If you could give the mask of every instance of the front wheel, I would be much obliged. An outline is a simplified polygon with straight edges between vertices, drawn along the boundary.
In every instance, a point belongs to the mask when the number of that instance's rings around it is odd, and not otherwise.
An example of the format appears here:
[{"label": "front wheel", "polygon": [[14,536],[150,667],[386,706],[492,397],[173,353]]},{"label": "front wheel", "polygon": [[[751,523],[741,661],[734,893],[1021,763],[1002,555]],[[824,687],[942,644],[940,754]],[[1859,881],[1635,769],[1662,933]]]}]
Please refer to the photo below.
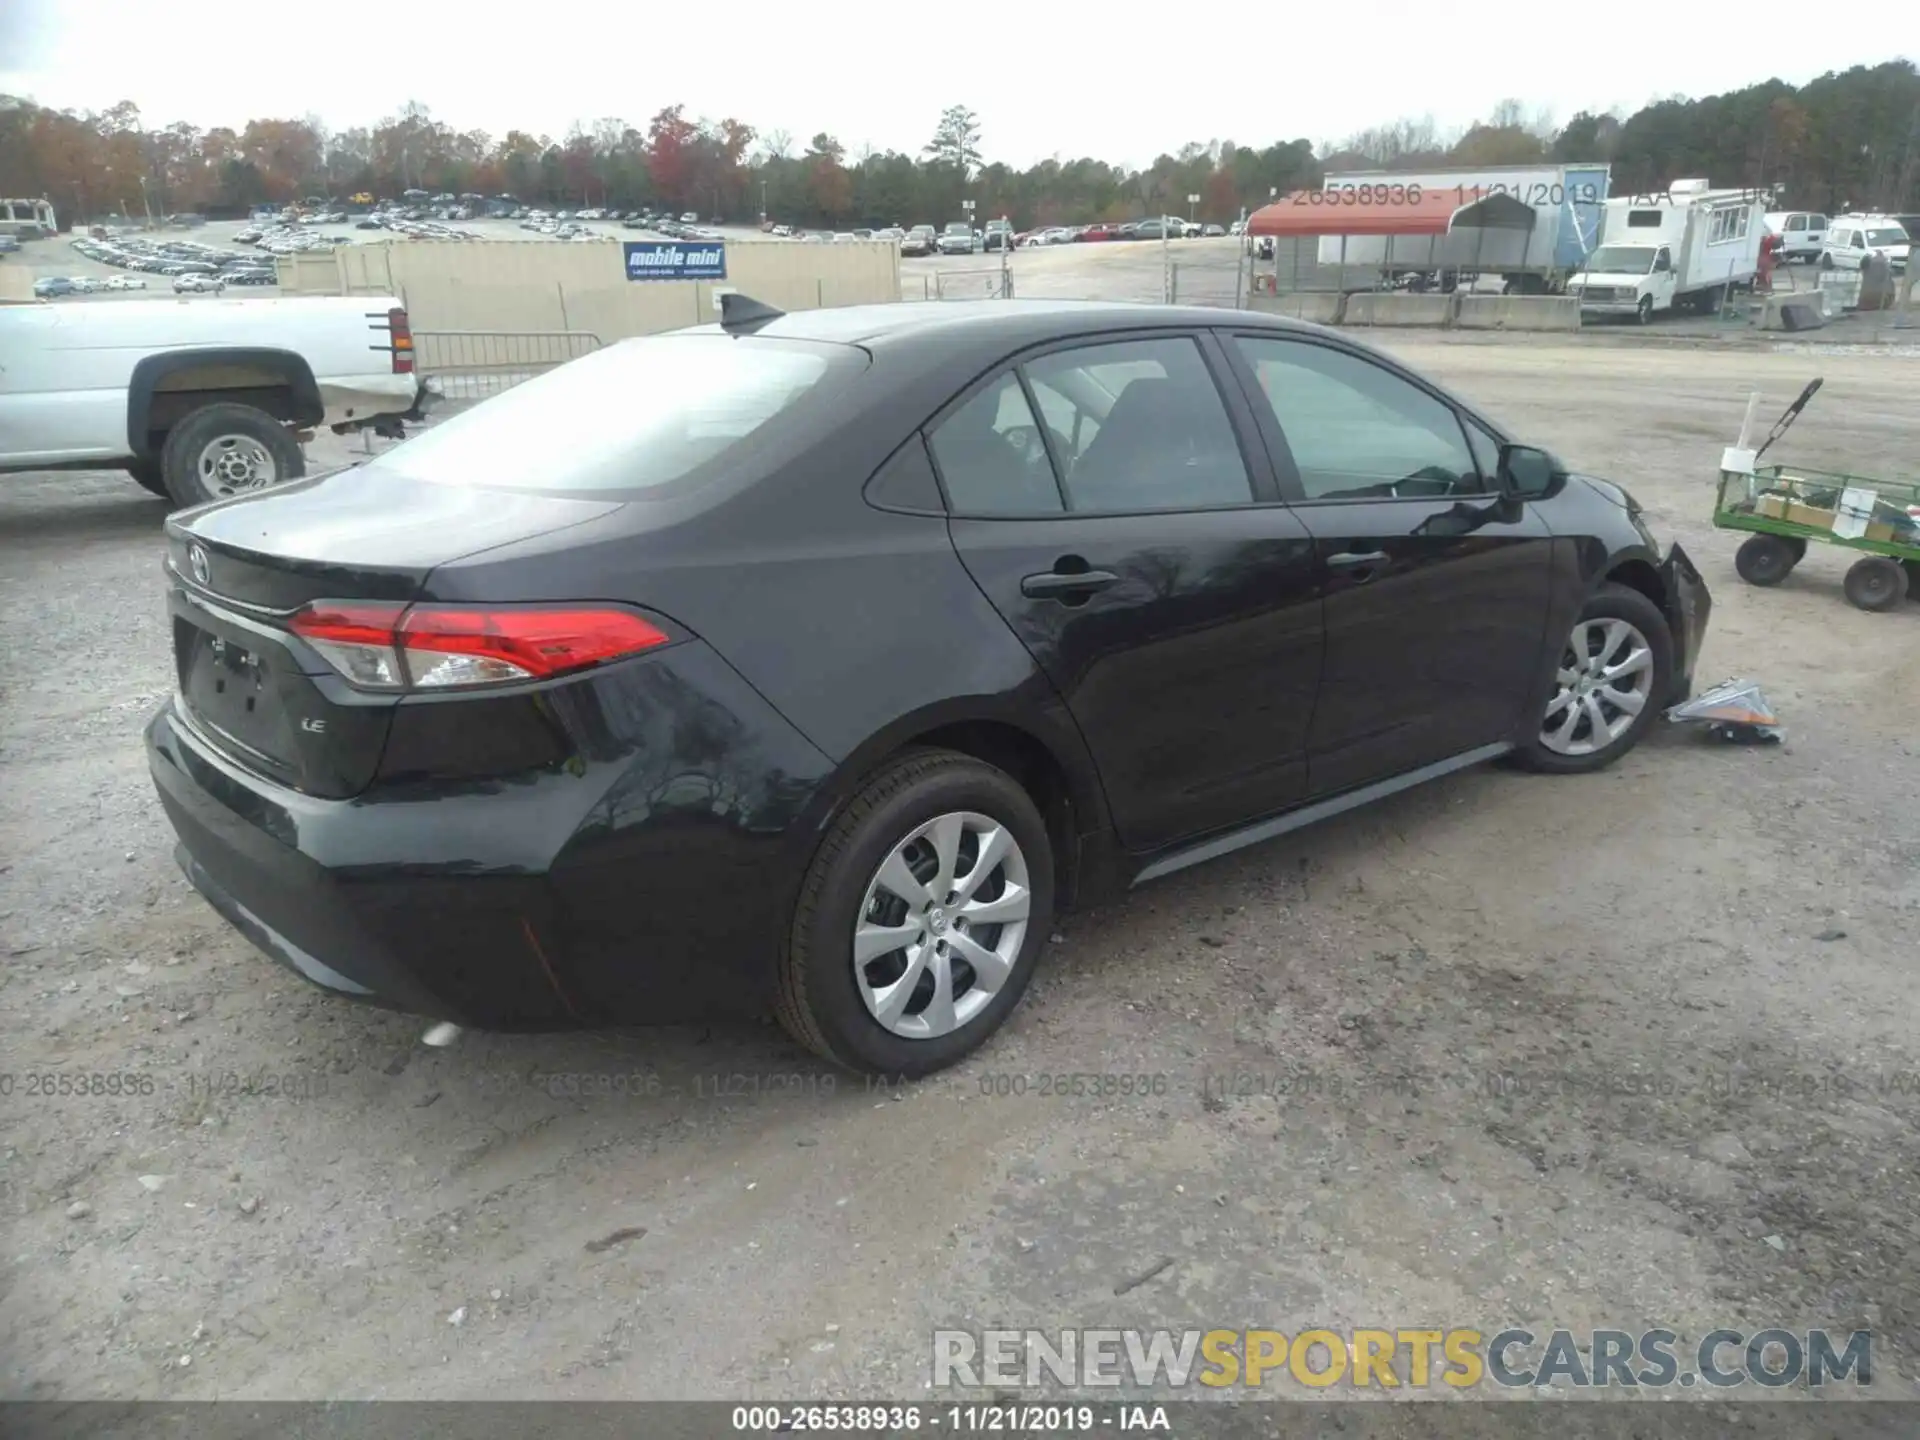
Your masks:
[{"label": "front wheel", "polygon": [[1642,296],[1638,302],[1636,309],[1636,318],[1638,324],[1645,325],[1650,324],[1653,314],[1653,302],[1651,296]]},{"label": "front wheel", "polygon": [[779,970],[778,1015],[790,1035],[816,1053],[851,1070],[912,1077],[956,1063],[990,1036],[1018,1003],[1048,940],[1054,900],[1054,863],[1046,823],[1023,788],[1003,771],[955,751],[927,750],[908,753],[870,777],[831,825],[805,875]]},{"label": "front wheel", "polygon": [[1581,773],[1606,767],[1628,752],[1643,738],[1672,688],[1674,657],[1670,628],[1658,607],[1642,593],[1611,582],[1602,586],[1586,603],[1564,643],[1551,696],[1540,719],[1515,752],[1515,760],[1528,768],[1551,773]]}]

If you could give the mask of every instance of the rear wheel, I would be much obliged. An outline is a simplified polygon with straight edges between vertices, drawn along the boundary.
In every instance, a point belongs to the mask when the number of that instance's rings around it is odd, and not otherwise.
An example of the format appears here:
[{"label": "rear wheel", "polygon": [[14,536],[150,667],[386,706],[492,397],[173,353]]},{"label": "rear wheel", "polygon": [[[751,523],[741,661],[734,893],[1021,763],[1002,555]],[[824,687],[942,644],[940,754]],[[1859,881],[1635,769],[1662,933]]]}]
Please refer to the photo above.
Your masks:
[{"label": "rear wheel", "polygon": [[258,490],[304,475],[304,457],[298,442],[282,423],[264,411],[248,405],[216,403],[191,412],[170,430],[162,452],[161,469],[167,490],[180,505],[189,506]]},{"label": "rear wheel", "polygon": [[1645,734],[1672,688],[1673,650],[1669,627],[1659,608],[1642,593],[1611,582],[1602,586],[1587,602],[1564,643],[1553,692],[1533,734],[1517,748],[1514,759],[1526,767],[1550,773],[1579,773],[1604,768],[1631,750]]},{"label": "rear wheel", "polygon": [[1789,539],[1768,534],[1754,534],[1741,544],[1735,555],[1736,571],[1745,582],[1756,586],[1767,587],[1775,585],[1787,578],[1804,553],[1804,540],[1800,540],[1798,550]]},{"label": "rear wheel", "polygon": [[1902,563],[1887,557],[1875,555],[1862,558],[1847,571],[1843,581],[1846,598],[1859,609],[1876,612],[1894,609],[1905,600],[1909,589],[1909,573]]},{"label": "rear wheel", "polygon": [[1020,999],[1049,935],[1054,895],[1053,856],[1045,822],[1023,788],[1003,771],[950,750],[911,752],[874,774],[830,826],[804,878],[779,976],[778,1016],[796,1040],[836,1064],[871,1073],[921,1076],[955,1063],[993,1034]]}]

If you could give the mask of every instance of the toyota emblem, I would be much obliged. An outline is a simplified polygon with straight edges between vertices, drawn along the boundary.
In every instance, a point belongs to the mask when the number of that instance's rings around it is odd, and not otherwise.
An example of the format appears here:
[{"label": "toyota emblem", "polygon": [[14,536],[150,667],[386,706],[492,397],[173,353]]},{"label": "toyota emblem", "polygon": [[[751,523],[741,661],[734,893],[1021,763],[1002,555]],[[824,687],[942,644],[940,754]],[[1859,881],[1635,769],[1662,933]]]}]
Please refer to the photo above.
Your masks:
[{"label": "toyota emblem", "polygon": [[196,542],[189,547],[189,564],[194,580],[203,586],[210,585],[210,560],[205,548]]}]

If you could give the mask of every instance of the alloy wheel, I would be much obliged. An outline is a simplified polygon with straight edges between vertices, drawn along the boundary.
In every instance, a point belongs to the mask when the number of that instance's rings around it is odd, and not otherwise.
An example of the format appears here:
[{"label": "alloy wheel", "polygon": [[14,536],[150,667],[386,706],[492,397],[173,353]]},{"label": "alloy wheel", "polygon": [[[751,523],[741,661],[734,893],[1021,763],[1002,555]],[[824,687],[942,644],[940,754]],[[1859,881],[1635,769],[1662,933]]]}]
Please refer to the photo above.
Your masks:
[{"label": "alloy wheel", "polygon": [[1556,677],[1557,689],[1545,712],[1540,737],[1543,747],[1569,757],[1592,755],[1617,743],[1631,728],[1651,698],[1654,670],[1654,656],[1646,636],[1632,623],[1615,617],[1580,621],[1573,628]]},{"label": "alloy wheel", "polygon": [[942,814],[916,827],[890,851],[867,886],[852,936],[852,961],[860,994],[871,1016],[890,1033],[908,1039],[931,1039],[956,1031],[977,1016],[1009,982],[1022,951],[1032,904],[1026,858],[1009,828],[986,815],[965,811]]},{"label": "alloy wheel", "polygon": [[215,437],[201,449],[196,468],[206,493],[227,496],[273,484],[278,475],[275,462],[264,445],[247,435],[232,434]]}]

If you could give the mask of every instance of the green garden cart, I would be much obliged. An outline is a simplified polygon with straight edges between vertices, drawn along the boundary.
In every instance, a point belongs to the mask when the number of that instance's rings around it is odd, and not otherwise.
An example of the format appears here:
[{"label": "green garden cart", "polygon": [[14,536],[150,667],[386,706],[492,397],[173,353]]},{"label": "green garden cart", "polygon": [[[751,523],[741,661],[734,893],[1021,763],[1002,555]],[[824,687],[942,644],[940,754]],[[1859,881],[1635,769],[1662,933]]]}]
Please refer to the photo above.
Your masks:
[{"label": "green garden cart", "polygon": [[1845,575],[1844,592],[1849,602],[1866,611],[1897,609],[1910,594],[1920,599],[1920,483],[1887,480],[1795,466],[1757,466],[1758,458],[1785,432],[1823,382],[1816,378],[1801,394],[1756,451],[1747,452],[1743,444],[1725,452],[1712,522],[1716,527],[1751,532],[1735,554],[1736,571],[1750,585],[1773,586],[1785,579],[1804,556],[1809,542],[1840,546],[1861,553]]}]

